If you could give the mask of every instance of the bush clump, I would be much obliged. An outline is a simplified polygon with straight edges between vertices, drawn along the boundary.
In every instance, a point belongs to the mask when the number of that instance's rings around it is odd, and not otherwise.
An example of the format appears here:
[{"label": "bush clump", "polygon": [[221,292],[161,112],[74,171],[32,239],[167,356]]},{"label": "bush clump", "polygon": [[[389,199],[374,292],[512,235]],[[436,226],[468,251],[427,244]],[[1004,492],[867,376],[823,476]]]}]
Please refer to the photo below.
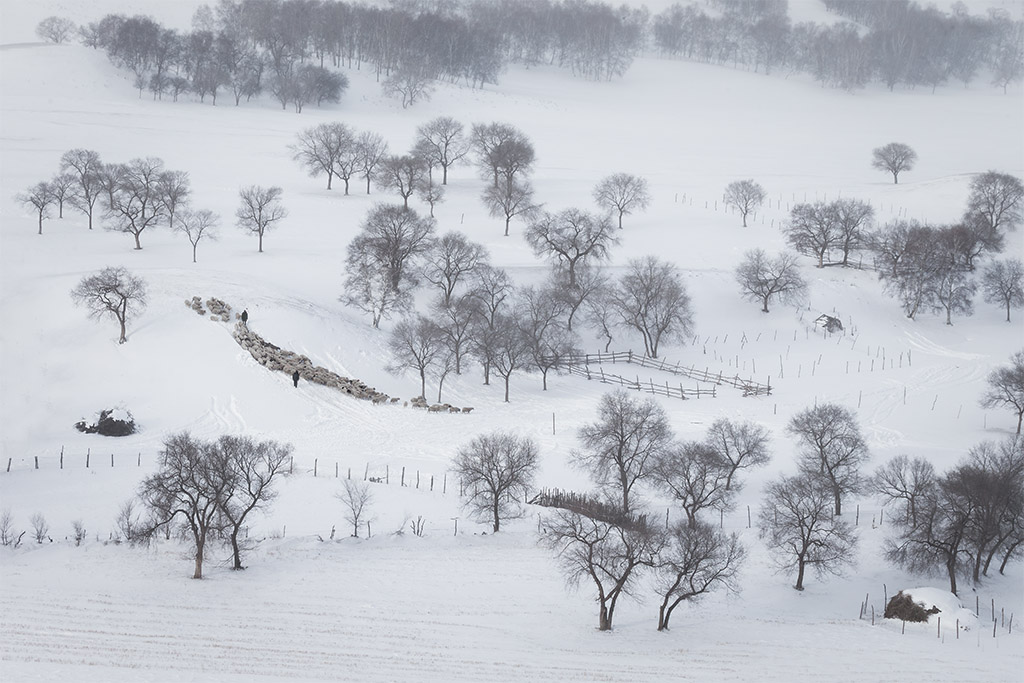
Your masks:
[{"label": "bush clump", "polygon": [[940,612],[938,608],[933,606],[931,609],[925,609],[924,603],[915,603],[911,595],[905,593],[901,591],[891,598],[885,608],[884,617],[887,618],[899,619],[910,622],[927,622],[931,614],[936,614]]},{"label": "bush clump", "polygon": [[102,410],[98,415],[96,422],[91,424],[87,423],[84,418],[75,424],[75,428],[84,433],[118,437],[134,434],[138,429],[131,413],[124,409],[116,408]]}]

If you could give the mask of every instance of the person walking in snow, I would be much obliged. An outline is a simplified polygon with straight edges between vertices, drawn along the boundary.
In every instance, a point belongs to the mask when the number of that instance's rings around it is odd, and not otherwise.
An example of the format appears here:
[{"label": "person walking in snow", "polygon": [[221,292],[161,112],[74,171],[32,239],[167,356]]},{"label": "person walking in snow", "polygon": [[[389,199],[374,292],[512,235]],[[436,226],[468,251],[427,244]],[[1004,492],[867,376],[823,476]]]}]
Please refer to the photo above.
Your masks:
[{"label": "person walking in snow", "polygon": [[248,315],[247,310],[243,310],[242,314],[241,315],[241,320],[243,324],[243,325],[247,325]]},{"label": "person walking in snow", "polygon": [[293,371],[292,376],[293,383],[296,388],[297,388],[298,382],[300,378],[300,375],[298,370],[297,369]]}]

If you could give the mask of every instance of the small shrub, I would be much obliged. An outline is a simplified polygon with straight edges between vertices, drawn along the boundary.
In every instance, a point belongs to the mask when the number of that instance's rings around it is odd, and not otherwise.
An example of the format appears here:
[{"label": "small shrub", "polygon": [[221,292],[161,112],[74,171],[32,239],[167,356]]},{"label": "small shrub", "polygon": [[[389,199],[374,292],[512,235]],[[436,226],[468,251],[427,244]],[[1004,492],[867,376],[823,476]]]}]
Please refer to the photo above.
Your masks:
[{"label": "small shrub", "polygon": [[48,532],[49,528],[46,520],[42,513],[34,513],[30,519],[35,540],[40,544],[48,539]]},{"label": "small shrub", "polygon": [[86,538],[86,530],[81,520],[76,520],[72,522],[74,537],[73,535],[76,547],[81,545],[82,541]]},{"label": "small shrub", "polygon": [[16,535],[13,529],[13,517],[10,509],[4,509],[0,516],[0,543],[4,546],[8,546],[12,544]]}]

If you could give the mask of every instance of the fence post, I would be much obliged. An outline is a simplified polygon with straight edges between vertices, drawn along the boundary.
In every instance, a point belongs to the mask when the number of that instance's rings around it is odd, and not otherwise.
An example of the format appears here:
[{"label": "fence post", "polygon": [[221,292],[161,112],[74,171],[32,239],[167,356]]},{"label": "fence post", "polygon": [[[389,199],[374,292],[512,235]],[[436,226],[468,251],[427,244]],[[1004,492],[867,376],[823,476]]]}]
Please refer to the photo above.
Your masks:
[{"label": "fence post", "polygon": [[61,448],[60,459],[60,468],[62,471],[63,467],[64,452],[64,448],[63,444]]},{"label": "fence post", "polygon": [[39,469],[38,456],[34,456],[35,468],[37,470]]},{"label": "fence post", "polygon": [[9,458],[7,467],[7,471],[9,474],[11,466],[12,462],[12,458]]},{"label": "fence post", "polygon": [[447,473],[445,472],[443,476],[443,488],[442,493],[445,494],[446,492]]},{"label": "fence post", "polygon": [[314,458],[314,477],[318,476],[317,475],[318,465],[318,458]]},{"label": "fence post", "polygon": [[386,469],[385,484],[389,484],[389,465],[386,465]]},{"label": "fence post", "polygon": [[87,449],[86,466],[88,469],[90,465],[90,462],[91,448]]},{"label": "fence post", "polygon": [[137,467],[141,467],[141,452],[138,453]]},{"label": "fence post", "polygon": [[336,478],[339,478],[339,464],[340,463],[336,462],[335,467],[335,474]]},{"label": "fence post", "polygon": [[115,454],[111,453],[111,467],[114,467],[114,455]]}]

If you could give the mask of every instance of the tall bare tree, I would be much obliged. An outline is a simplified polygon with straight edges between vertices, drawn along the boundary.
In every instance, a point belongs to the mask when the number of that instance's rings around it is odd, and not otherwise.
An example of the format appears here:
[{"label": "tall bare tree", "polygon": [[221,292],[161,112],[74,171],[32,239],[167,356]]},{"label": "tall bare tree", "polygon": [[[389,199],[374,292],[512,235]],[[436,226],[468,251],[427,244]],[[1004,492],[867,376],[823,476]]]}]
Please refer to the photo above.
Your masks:
[{"label": "tall bare tree", "polygon": [[900,173],[911,170],[917,160],[917,153],[906,144],[894,142],[872,150],[872,167],[879,170],[886,171],[892,174],[894,180],[894,184],[898,184],[898,178]]},{"label": "tall bare tree", "polygon": [[216,240],[218,236],[216,229],[220,217],[208,210],[200,210],[182,209],[176,214],[174,226],[175,230],[186,235],[192,246],[193,258],[193,263],[197,263],[197,248],[200,241],[205,238],[209,240]]},{"label": "tall bare tree", "polygon": [[120,326],[119,343],[127,343],[126,326],[129,318],[144,309],[146,304],[146,285],[142,279],[133,275],[123,267],[106,267],[96,274],[84,277],[72,291],[71,296],[75,303],[86,308],[90,316],[98,319],[107,316],[115,318]]},{"label": "tall bare tree", "polygon": [[545,213],[529,226],[524,238],[537,256],[550,258],[567,271],[569,287],[574,287],[576,283],[576,269],[585,264],[608,259],[611,247],[619,242],[613,233],[610,219],[577,209],[568,209],[555,214]]},{"label": "tall bare tree", "polygon": [[269,230],[276,227],[278,223],[287,217],[288,213],[281,202],[283,192],[280,187],[264,187],[255,185],[242,188],[239,192],[241,203],[236,212],[237,226],[244,231],[257,235],[259,239],[259,253],[263,252],[263,241],[265,233]]},{"label": "tall bare tree", "polygon": [[359,538],[359,528],[367,519],[373,500],[372,492],[368,483],[344,478],[342,491],[336,496],[343,502],[345,518],[353,527],[352,537]]},{"label": "tall bare tree", "polygon": [[601,180],[594,188],[593,195],[598,206],[610,212],[618,213],[618,228],[622,229],[622,216],[646,209],[650,205],[651,198],[647,181],[641,177],[625,173],[616,173]]},{"label": "tall bare tree", "polygon": [[668,630],[673,610],[684,602],[695,602],[703,596],[721,588],[734,592],[738,590],[737,574],[747,554],[735,533],[727,535],[705,522],[698,522],[694,525],[681,521],[675,524],[668,530],[664,546],[659,554],[655,566],[657,595],[663,599],[659,607],[658,631]]},{"label": "tall bare tree", "polygon": [[532,439],[505,432],[494,432],[477,436],[459,449],[453,463],[453,470],[462,482],[466,497],[462,504],[475,518],[490,519],[494,533],[499,531],[502,519],[509,519],[521,515],[523,500],[532,486],[539,463],[539,448]]},{"label": "tall bare tree", "polygon": [[1009,365],[999,367],[990,372],[987,379],[988,387],[980,400],[981,406],[985,408],[994,408],[1005,407],[1016,412],[1018,420],[1015,434],[1020,435],[1024,418],[1024,349],[1011,356]]},{"label": "tall bare tree", "polygon": [[1015,176],[990,170],[975,177],[971,180],[967,212],[981,217],[988,228],[995,230],[1002,228],[1013,230],[1020,225],[1024,214],[1024,183]]},{"label": "tall bare tree", "polygon": [[1020,259],[1010,258],[1005,260],[992,262],[984,271],[981,282],[985,300],[990,303],[1003,305],[1006,309],[1006,321],[1011,322],[1010,314],[1012,308],[1019,308],[1024,307],[1024,264]]},{"label": "tall bare tree", "polygon": [[[356,144],[355,134],[348,125],[336,123],[323,123],[299,132],[297,141],[290,147],[294,159],[305,168],[312,178],[322,173],[327,175],[327,190],[332,189],[332,180],[337,173],[344,155],[351,156]],[[345,194],[348,194],[349,187],[348,178],[352,176],[350,172],[345,179]]]},{"label": "tall bare tree", "polygon": [[660,453],[652,470],[652,480],[686,512],[688,525],[697,527],[700,512],[709,509],[727,510],[732,508],[735,490],[726,488],[731,465],[719,456],[716,450],[701,442],[685,442],[674,444]]},{"label": "tall bare tree", "polygon": [[539,211],[539,207],[533,202],[534,192],[531,183],[526,179],[519,181],[512,181],[502,182],[486,187],[483,192],[481,198],[491,217],[505,219],[505,228],[504,235],[508,237],[511,219],[518,217],[529,221]]},{"label": "tall bare tree", "polygon": [[908,524],[916,525],[918,521],[918,514],[922,499],[931,491],[936,482],[936,473],[933,465],[923,457],[910,458],[902,453],[877,468],[871,482],[872,488],[885,497],[889,501],[904,501],[906,505],[905,517]]},{"label": "tall bare tree", "polygon": [[796,255],[791,253],[782,253],[771,259],[761,248],[746,252],[744,261],[736,268],[736,279],[740,285],[743,296],[749,300],[762,303],[762,312],[769,313],[769,302],[776,297],[785,303],[800,302],[806,297],[807,285],[799,270]]},{"label": "tall bare tree", "polygon": [[691,331],[693,325],[690,298],[675,266],[651,256],[629,261],[627,271],[612,290],[612,303],[622,326],[635,330],[641,334],[647,355],[655,359],[662,343],[685,338]]},{"label": "tall bare tree", "polygon": [[388,155],[388,142],[379,134],[367,131],[359,134],[356,140],[358,167],[366,182],[366,193],[370,195],[371,181],[375,176],[382,162]]},{"label": "tall bare tree", "polygon": [[224,530],[232,549],[233,570],[245,569],[242,563],[242,543],[239,537],[250,514],[257,510],[266,510],[276,497],[274,483],[285,471],[285,467],[290,461],[292,450],[291,444],[280,444],[272,440],[256,441],[248,437],[224,435],[210,446],[216,451],[214,462],[225,470],[221,476],[225,482],[219,507],[226,522]]},{"label": "tall bare tree", "polygon": [[110,188],[108,212],[114,221],[107,229],[132,234],[135,240],[135,250],[142,250],[140,236],[149,227],[154,225],[168,213],[161,181],[166,172],[162,160],[153,157],[133,159],[126,164],[120,164],[113,168],[108,166],[104,169],[113,181]]},{"label": "tall bare tree", "polygon": [[704,442],[707,447],[713,450],[725,464],[727,471],[725,485],[725,490],[732,490],[735,484],[734,479],[739,471],[767,464],[771,458],[769,447],[769,433],[767,429],[750,421],[733,421],[726,418],[719,418],[713,422],[709,428]]},{"label": "tall bare tree", "polygon": [[422,125],[417,130],[417,136],[423,144],[423,149],[434,164],[442,168],[442,185],[447,185],[448,173],[449,169],[467,156],[470,150],[470,144],[465,138],[463,132],[464,128],[462,124],[450,116],[442,116],[433,119]]},{"label": "tall bare tree", "polygon": [[762,205],[767,196],[763,187],[752,179],[731,182],[726,188],[724,198],[725,205],[734,207],[741,214],[743,227],[747,227],[747,217]]},{"label": "tall bare tree", "polygon": [[416,370],[421,380],[421,396],[426,396],[426,377],[447,352],[442,331],[433,321],[419,314],[414,318],[401,320],[395,327],[388,340],[388,346],[394,361],[388,365],[388,371],[398,374],[407,369]]},{"label": "tall bare tree", "polygon": [[38,223],[38,234],[43,235],[43,219],[50,217],[50,207],[54,204],[55,200],[53,187],[50,182],[44,181],[35,184],[30,188],[17,196],[17,199],[22,205],[35,211],[37,215]]},{"label": "tall bare tree", "polygon": [[619,597],[630,594],[642,571],[653,566],[664,542],[662,536],[656,533],[644,519],[612,521],[600,520],[567,510],[559,510],[545,520],[542,541],[557,554],[567,581],[573,585],[587,579],[594,582],[599,608],[599,629],[605,631],[612,630],[615,610]]},{"label": "tall bare tree", "polygon": [[441,291],[444,306],[448,306],[457,287],[471,277],[478,267],[486,263],[489,255],[487,250],[483,245],[470,241],[465,234],[457,231],[449,231],[436,239],[425,256],[423,272],[424,278]]},{"label": "tall bare tree", "polygon": [[823,403],[797,413],[792,417],[787,426],[787,432],[797,438],[800,450],[799,454],[801,470],[820,476],[829,483],[833,494],[835,516],[842,515],[842,496],[858,492],[862,486],[861,468],[868,458],[868,450],[854,415],[849,409],[834,403]]},{"label": "tall bare tree", "polygon": [[425,164],[418,158],[412,155],[395,155],[383,159],[376,173],[375,179],[381,187],[395,190],[402,199],[404,208],[408,209],[408,200],[415,192],[420,192],[426,187],[427,171]]},{"label": "tall bare tree", "polygon": [[759,512],[759,531],[781,569],[797,568],[796,590],[802,591],[806,568],[811,567],[820,576],[826,573],[839,573],[844,566],[853,562],[857,539],[854,527],[840,517],[834,515],[831,507],[832,485],[826,478],[811,472],[804,472],[796,476],[779,478],[766,486],[763,505]]},{"label": "tall bare tree", "polygon": [[89,218],[89,229],[93,229],[93,218],[94,208],[102,193],[100,178],[102,164],[98,152],[77,148],[65,152],[61,158],[61,172],[72,172],[77,179],[78,185],[76,192],[72,195],[72,203]]},{"label": "tall bare tree", "polygon": [[598,487],[612,499],[619,498],[623,514],[631,514],[636,506],[634,490],[637,484],[649,478],[659,459],[671,444],[672,435],[665,412],[653,399],[637,400],[621,389],[603,395],[598,405],[598,421],[580,427],[579,438],[582,448],[571,453],[573,463],[590,473]]}]

